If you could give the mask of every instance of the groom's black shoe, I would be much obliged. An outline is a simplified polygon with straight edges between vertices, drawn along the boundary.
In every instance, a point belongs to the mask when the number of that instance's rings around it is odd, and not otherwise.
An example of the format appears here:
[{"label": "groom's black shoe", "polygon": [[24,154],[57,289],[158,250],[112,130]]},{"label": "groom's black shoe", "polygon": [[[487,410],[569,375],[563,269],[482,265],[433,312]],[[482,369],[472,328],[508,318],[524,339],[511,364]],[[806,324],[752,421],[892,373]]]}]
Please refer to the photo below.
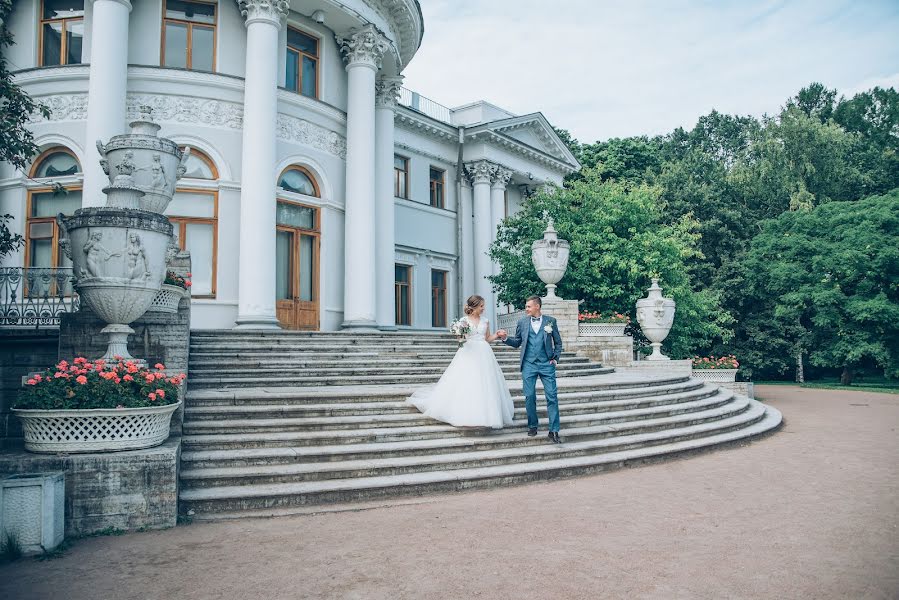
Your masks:
[{"label": "groom's black shoe", "polygon": [[536,436],[538,431],[537,428],[529,428],[528,431],[527,435],[530,437],[532,437]]},{"label": "groom's black shoe", "polygon": [[558,432],[549,432],[548,437],[548,439],[554,443],[558,444],[562,443]]}]

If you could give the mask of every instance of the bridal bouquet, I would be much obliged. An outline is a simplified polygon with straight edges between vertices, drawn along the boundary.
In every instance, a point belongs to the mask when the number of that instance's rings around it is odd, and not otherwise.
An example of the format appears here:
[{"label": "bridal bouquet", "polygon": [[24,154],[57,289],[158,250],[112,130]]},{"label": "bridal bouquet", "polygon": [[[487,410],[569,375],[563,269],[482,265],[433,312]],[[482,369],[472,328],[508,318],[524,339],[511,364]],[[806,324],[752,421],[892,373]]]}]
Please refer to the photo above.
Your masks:
[{"label": "bridal bouquet", "polygon": [[454,321],[450,327],[450,332],[457,337],[460,348],[464,344],[465,336],[470,333],[471,329],[469,322],[466,319],[462,318]]}]

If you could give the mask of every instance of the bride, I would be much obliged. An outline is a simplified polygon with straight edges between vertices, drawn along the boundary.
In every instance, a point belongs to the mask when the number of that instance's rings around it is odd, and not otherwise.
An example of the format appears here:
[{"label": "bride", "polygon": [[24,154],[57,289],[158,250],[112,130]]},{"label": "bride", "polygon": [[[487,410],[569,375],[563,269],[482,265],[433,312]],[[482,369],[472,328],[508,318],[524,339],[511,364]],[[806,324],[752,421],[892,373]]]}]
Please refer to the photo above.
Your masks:
[{"label": "bride", "polygon": [[498,429],[512,424],[514,408],[502,371],[488,343],[498,338],[490,332],[488,320],[482,316],[485,305],[484,299],[477,294],[468,298],[464,311],[470,328],[464,344],[456,353],[452,361],[435,385],[419,389],[407,401],[413,404],[426,416],[457,426],[488,427]]}]

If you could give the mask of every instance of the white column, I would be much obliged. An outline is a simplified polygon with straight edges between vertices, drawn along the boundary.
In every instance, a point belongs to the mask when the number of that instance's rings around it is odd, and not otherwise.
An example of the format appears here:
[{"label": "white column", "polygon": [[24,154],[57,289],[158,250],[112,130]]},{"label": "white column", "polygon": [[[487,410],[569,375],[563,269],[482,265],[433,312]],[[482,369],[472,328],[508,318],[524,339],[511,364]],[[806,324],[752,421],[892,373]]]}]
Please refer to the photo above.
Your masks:
[{"label": "white column", "polygon": [[[495,242],[497,237],[497,228],[505,216],[505,194],[506,186],[511,178],[513,173],[511,170],[501,167],[495,169],[493,182],[491,188],[491,243]],[[491,322],[495,323],[498,312],[498,308],[495,300],[493,308],[491,312]],[[500,268],[499,263],[491,262],[491,273],[495,275],[499,274]]]},{"label": "white column", "polygon": [[492,286],[487,277],[492,274],[492,263],[487,253],[492,240],[491,228],[492,216],[490,204],[490,187],[496,166],[486,161],[478,161],[467,165],[473,184],[474,244],[474,292],[482,296],[485,300],[486,309],[489,315],[494,304]]},{"label": "white column", "polygon": [[337,38],[346,64],[348,84],[345,222],[344,311],[343,328],[360,329],[375,329],[377,325],[376,317],[377,295],[376,284],[375,195],[375,78],[381,64],[381,58],[388,48],[387,40],[370,24]]},{"label": "white column", "polygon": [[100,158],[95,141],[102,140],[105,144],[113,135],[125,134],[129,14],[132,8],[129,0],[93,0],[90,42],[90,57],[87,122],[86,127],[84,177],[82,206],[104,206],[106,198],[101,191],[110,181],[99,165]]},{"label": "white column", "polygon": [[395,263],[395,214],[393,166],[394,162],[394,114],[403,77],[380,77],[376,84],[376,137],[375,180],[376,280],[376,319],[378,327],[382,329],[395,329],[394,267]]},{"label": "white column", "polygon": [[459,210],[462,224],[462,248],[461,252],[462,268],[462,302],[475,292],[474,259],[473,219],[472,188],[468,181],[467,176],[463,175],[463,179]]},{"label": "white column", "polygon": [[279,328],[275,308],[276,274],[276,144],[278,41],[282,18],[287,14],[287,0],[237,0],[242,13],[246,18],[247,39],[243,121],[239,247],[238,302],[236,328],[257,329]]}]

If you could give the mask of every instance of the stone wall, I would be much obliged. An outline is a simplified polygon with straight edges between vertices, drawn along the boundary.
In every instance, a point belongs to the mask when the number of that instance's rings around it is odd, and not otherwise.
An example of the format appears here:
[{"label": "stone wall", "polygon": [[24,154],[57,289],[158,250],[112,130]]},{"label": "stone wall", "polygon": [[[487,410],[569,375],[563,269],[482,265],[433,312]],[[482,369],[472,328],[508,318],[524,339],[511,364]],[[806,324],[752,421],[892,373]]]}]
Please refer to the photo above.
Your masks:
[{"label": "stone wall", "polygon": [[633,337],[626,336],[599,336],[579,337],[573,343],[565,345],[567,348],[587,357],[606,366],[620,367],[629,365],[633,360]]},{"label": "stone wall", "polygon": [[43,370],[55,364],[57,360],[59,331],[54,329],[0,329],[0,449],[6,448],[21,447],[22,441],[21,425],[18,420],[11,415],[10,410],[22,388],[22,377],[30,373]]},{"label": "stone wall", "polygon": [[0,452],[0,475],[61,471],[65,473],[65,536],[85,535],[106,529],[131,530],[141,528],[155,529],[176,526],[177,515],[180,438],[172,437],[162,445],[151,449],[95,454],[70,454],[41,455],[20,451]]}]

